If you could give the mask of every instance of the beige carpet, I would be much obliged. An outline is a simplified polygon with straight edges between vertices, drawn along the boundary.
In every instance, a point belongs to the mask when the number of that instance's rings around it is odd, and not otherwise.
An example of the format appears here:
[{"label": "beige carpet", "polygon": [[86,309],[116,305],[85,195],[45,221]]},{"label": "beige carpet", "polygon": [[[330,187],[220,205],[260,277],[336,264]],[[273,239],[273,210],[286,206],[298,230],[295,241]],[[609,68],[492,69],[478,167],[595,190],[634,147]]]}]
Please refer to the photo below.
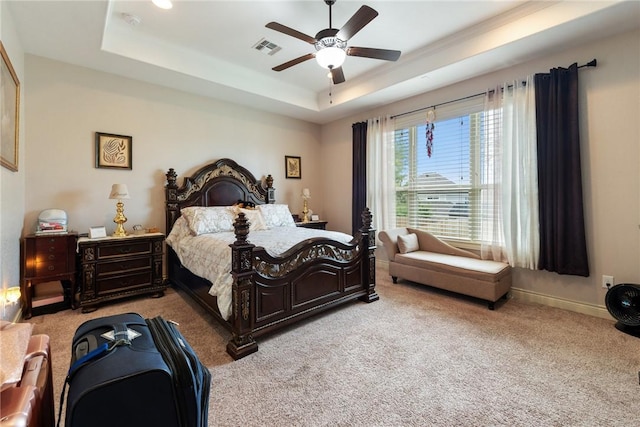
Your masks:
[{"label": "beige carpet", "polygon": [[161,299],[141,298],[104,306],[90,315],[71,310],[32,318],[36,332],[52,336],[56,407],[70,359],[70,340],[79,324],[91,318],[136,311],[146,317],[160,316],[180,322],[180,329],[212,374],[209,426],[637,426],[640,412],[640,340],[614,329],[615,322],[561,310],[509,300],[490,312],[484,303],[404,282],[393,285],[384,271],[378,268],[378,290],[381,300],[371,304],[353,303],[259,340],[259,351],[235,363],[224,351],[229,334],[187,297],[172,289]]}]

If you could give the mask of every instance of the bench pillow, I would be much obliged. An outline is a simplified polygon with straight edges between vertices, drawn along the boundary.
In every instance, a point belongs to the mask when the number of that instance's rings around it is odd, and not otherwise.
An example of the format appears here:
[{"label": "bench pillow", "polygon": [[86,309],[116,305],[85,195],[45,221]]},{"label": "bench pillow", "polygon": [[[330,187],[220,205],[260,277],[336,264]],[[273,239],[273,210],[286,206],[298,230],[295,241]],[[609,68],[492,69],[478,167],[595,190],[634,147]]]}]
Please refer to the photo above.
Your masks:
[{"label": "bench pillow", "polygon": [[398,235],[397,242],[400,253],[404,254],[420,250],[419,247],[417,235],[414,233],[404,235]]}]

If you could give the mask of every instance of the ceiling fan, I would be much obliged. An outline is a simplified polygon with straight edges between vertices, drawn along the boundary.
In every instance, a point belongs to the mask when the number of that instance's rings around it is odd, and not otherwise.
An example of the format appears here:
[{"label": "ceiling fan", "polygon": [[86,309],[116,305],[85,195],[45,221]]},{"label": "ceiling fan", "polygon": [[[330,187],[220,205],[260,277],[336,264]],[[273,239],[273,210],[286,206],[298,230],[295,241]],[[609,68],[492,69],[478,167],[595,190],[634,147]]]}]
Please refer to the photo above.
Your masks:
[{"label": "ceiling fan", "polygon": [[344,83],[345,79],[342,66],[346,56],[356,56],[391,61],[397,61],[402,51],[372,48],[347,46],[348,41],[358,32],[378,15],[377,11],[368,6],[364,5],[353,15],[341,29],[332,28],[332,20],[331,7],[337,0],[323,0],[329,7],[329,28],[320,30],[314,38],[284,25],[274,22],[267,23],[266,27],[296,38],[315,46],[316,52],[307,54],[294,59],[272,68],[275,71],[281,71],[310,59],[315,58],[322,67],[329,69],[334,84]]}]

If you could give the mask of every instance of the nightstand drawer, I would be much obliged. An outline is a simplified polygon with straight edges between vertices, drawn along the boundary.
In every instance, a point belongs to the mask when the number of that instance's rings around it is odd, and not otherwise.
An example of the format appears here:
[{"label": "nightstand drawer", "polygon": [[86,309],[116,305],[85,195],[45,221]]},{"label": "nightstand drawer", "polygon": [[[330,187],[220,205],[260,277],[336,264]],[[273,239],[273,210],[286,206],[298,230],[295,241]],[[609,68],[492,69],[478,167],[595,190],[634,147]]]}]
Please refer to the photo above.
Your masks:
[{"label": "nightstand drawer", "polygon": [[97,286],[100,295],[112,292],[120,292],[139,287],[147,287],[151,285],[152,281],[152,274],[150,270],[148,271],[129,275],[119,276],[115,276],[108,278],[101,278],[97,280]]},{"label": "nightstand drawer", "polygon": [[107,244],[98,246],[97,255],[97,259],[99,260],[116,257],[127,256],[143,255],[152,253],[152,246],[150,240],[137,242],[129,240],[125,243],[121,243],[113,245],[107,245]]},{"label": "nightstand drawer", "polygon": [[39,262],[36,263],[35,273],[35,277],[53,276],[59,274],[64,274],[69,272],[69,270],[66,259],[62,259],[57,261]]},{"label": "nightstand drawer", "polygon": [[133,270],[151,269],[151,265],[152,259],[148,257],[132,259],[123,259],[110,262],[98,263],[96,266],[96,270],[98,277],[105,275],[117,273],[129,272]]},{"label": "nightstand drawer", "polygon": [[66,236],[62,238],[58,237],[42,237],[35,240],[35,249],[38,254],[56,253],[67,254],[67,240]]}]

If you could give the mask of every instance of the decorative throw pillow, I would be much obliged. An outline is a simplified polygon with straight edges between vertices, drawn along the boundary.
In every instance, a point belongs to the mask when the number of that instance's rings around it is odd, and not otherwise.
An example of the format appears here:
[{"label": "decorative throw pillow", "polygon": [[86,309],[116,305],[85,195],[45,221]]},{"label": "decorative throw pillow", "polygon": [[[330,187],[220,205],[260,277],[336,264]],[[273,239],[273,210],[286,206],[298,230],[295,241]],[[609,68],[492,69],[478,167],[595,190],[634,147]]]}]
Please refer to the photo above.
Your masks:
[{"label": "decorative throw pillow", "polygon": [[417,235],[414,233],[404,235],[399,235],[397,241],[398,246],[400,253],[404,254],[407,253],[419,250],[419,247]]},{"label": "decorative throw pillow", "polygon": [[226,206],[216,206],[214,207],[189,207],[181,209],[181,215],[186,218],[190,231],[195,235],[228,231],[233,231],[234,211]]},{"label": "decorative throw pillow", "polygon": [[268,228],[275,227],[282,227],[287,226],[294,227],[296,226],[287,204],[263,204],[256,207],[261,213],[265,223]]}]

